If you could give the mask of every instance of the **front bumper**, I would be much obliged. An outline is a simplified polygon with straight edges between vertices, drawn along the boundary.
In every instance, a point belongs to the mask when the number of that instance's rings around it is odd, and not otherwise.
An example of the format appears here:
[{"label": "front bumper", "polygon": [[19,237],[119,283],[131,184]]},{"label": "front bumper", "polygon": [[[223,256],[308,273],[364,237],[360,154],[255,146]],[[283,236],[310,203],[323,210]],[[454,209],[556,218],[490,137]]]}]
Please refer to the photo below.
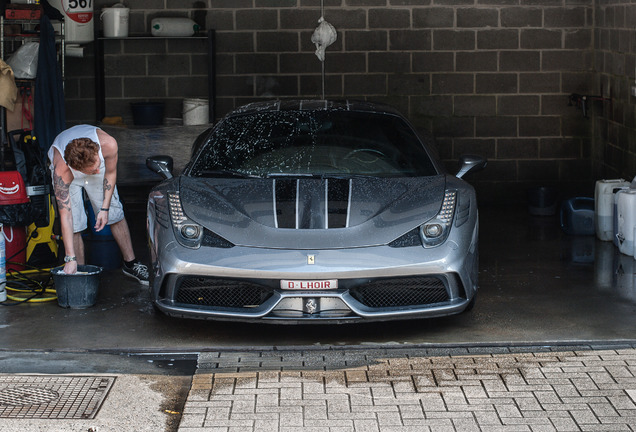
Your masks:
[{"label": "front bumper", "polygon": [[[170,316],[203,319],[292,323],[298,322],[309,323],[394,320],[445,316],[460,313],[469,306],[477,290],[477,226],[471,240],[469,235],[464,249],[452,238],[438,248],[425,250],[420,247],[393,248],[386,246],[352,249],[311,251],[299,250],[283,250],[237,247],[220,251],[209,248],[195,250],[185,249],[172,242],[159,254],[160,258],[155,264],[152,286],[153,299],[158,309]],[[245,281],[260,286],[265,294],[260,300],[246,301],[241,304],[208,304],[195,298],[186,302],[179,294],[184,278],[195,280],[222,278],[229,281]],[[444,291],[444,296],[424,302],[413,301],[405,304],[370,304],[357,295],[361,286],[370,283],[377,287],[387,281],[387,290],[394,290],[390,282],[405,278],[422,278],[438,281],[435,289]],[[322,280],[339,279],[339,290],[280,290],[280,280]],[[313,256],[314,264],[308,265],[308,256]]]}]

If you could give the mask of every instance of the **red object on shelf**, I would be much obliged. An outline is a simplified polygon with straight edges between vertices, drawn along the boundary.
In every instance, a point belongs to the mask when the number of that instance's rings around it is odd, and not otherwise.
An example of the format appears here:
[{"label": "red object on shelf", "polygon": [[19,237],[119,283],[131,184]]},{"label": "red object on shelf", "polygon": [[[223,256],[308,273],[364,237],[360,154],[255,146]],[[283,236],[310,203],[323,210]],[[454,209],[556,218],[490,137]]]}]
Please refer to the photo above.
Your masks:
[{"label": "red object on shelf", "polygon": [[12,5],[10,4],[6,6],[5,14],[5,18],[11,20],[11,19],[20,20],[35,20],[40,19],[42,11],[41,6],[37,5]]},{"label": "red object on shelf", "polygon": [[4,171],[0,173],[0,205],[6,205],[23,204],[29,202],[29,200],[24,182],[21,174],[17,171]]}]

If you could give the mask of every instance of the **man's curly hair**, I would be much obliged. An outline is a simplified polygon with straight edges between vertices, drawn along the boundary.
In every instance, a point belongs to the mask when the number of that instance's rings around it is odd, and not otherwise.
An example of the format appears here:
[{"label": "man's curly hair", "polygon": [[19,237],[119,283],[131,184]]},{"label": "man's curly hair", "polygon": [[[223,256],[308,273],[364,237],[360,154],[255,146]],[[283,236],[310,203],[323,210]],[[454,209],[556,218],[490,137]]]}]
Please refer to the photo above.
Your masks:
[{"label": "man's curly hair", "polygon": [[92,166],[97,161],[99,148],[98,144],[88,138],[78,138],[69,142],[64,152],[64,158],[69,167],[81,172],[84,169]]}]

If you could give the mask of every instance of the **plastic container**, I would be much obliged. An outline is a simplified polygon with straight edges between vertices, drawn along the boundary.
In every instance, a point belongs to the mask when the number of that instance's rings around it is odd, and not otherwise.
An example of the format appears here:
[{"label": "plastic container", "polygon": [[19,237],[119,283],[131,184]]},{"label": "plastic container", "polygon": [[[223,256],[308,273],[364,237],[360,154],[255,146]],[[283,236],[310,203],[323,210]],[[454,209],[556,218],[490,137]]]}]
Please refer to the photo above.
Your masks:
[{"label": "plastic container", "polygon": [[198,24],[189,18],[171,17],[162,17],[158,18],[154,18],[151,22],[151,33],[153,36],[174,37],[188,37],[194,35],[199,29]]},{"label": "plastic container", "polygon": [[636,191],[628,190],[618,194],[617,211],[617,218],[618,232],[617,236],[618,242],[618,247],[621,253],[627,255],[634,256],[634,230],[636,227]]},{"label": "plastic container", "polygon": [[137,102],[131,103],[131,107],[134,125],[149,126],[154,126],[161,125],[163,122],[165,103],[161,102]]},{"label": "plastic container", "polygon": [[613,216],[613,244],[617,247],[619,246],[618,233],[618,201],[620,194],[624,193],[629,191],[629,187],[624,187],[622,188],[618,188],[614,189],[613,194],[614,201]]},{"label": "plastic container", "polygon": [[67,274],[63,272],[63,266],[52,268],[51,272],[55,285],[59,306],[66,308],[81,309],[90,307],[95,305],[97,297],[102,268],[97,266],[89,265],[79,265],[77,274]]},{"label": "plastic container", "polygon": [[122,258],[120,248],[112,236],[90,236],[84,239],[87,251],[86,255],[87,263],[101,267],[107,270],[111,270],[121,268],[122,264]]},{"label": "plastic container", "polygon": [[103,23],[103,31],[104,37],[115,38],[119,38],[128,37],[129,27],[129,9],[122,4],[117,4],[112,7],[107,8],[103,8],[100,17]]},{"label": "plastic container", "polygon": [[106,270],[119,269],[122,264],[122,258],[121,251],[112,234],[111,227],[107,225],[99,232],[94,229],[95,221],[95,216],[91,205],[87,203],[87,209],[90,232],[83,236],[86,248],[87,263],[101,267]]},{"label": "plastic container", "polygon": [[595,225],[597,238],[602,241],[612,241],[614,236],[613,222],[614,220],[614,191],[618,188],[627,187],[630,183],[622,179],[615,179],[611,180],[600,180],[596,182],[595,189]]},{"label": "plastic container", "polygon": [[556,214],[558,193],[556,189],[551,187],[536,187],[528,190],[528,210],[531,215],[544,216],[552,216]]},{"label": "plastic container", "polygon": [[26,227],[22,226],[16,226],[4,225],[0,230],[5,242],[5,252],[6,266],[6,270],[20,271],[25,269],[26,259],[26,248],[27,244]]},{"label": "plastic container", "polygon": [[[0,234],[0,302],[3,302],[7,300],[6,283],[6,278],[5,255],[5,243],[4,236]],[[0,228],[4,227],[0,223]]]},{"label": "plastic container", "polygon": [[207,99],[184,99],[183,104],[183,125],[201,125],[209,123],[209,103]]},{"label": "plastic container", "polygon": [[594,199],[589,197],[575,197],[564,201],[561,207],[560,217],[561,227],[566,234],[571,235],[595,235],[594,210]]},{"label": "plastic container", "polygon": [[29,200],[23,178],[18,171],[2,171],[0,174],[0,205],[11,205],[28,203]]},{"label": "plastic container", "polygon": [[64,37],[66,43],[86,43],[94,40],[93,13],[93,1],[88,1],[57,0],[47,2],[52,6],[60,11],[64,17],[64,21],[65,33]]}]

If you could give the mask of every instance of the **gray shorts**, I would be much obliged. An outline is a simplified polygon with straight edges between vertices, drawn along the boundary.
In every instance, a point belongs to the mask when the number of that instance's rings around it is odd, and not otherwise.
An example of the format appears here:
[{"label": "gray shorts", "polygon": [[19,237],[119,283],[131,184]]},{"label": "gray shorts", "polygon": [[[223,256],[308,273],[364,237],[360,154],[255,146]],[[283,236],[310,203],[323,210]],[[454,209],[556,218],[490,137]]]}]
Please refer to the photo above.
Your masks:
[{"label": "gray shorts", "polygon": [[[104,177],[102,173],[94,175],[76,176],[70,186],[69,190],[73,219],[73,233],[81,232],[87,228],[87,216],[84,204],[84,191],[86,192],[94,213],[96,216],[103,204],[103,181]],[[116,223],[124,219],[124,214],[123,207],[119,198],[116,186],[111,200],[108,215],[108,225]]]}]

